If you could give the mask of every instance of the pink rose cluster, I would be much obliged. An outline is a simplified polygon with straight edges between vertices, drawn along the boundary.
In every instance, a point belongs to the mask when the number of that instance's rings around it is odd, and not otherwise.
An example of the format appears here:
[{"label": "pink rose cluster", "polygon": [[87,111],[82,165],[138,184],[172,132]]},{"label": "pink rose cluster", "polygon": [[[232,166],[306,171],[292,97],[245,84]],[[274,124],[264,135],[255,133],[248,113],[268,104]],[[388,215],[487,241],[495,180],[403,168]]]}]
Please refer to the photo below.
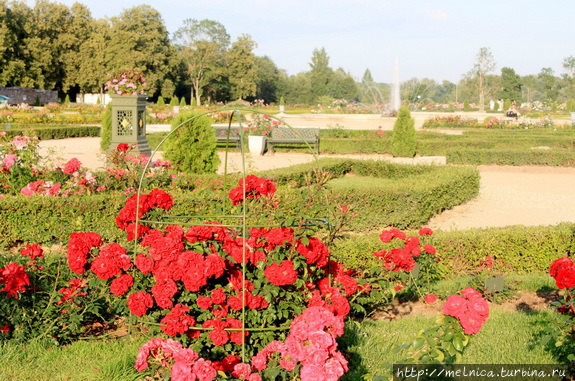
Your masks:
[{"label": "pink rose cluster", "polygon": [[185,348],[178,342],[174,340],[154,338],[145,343],[139,350],[136,361],[135,367],[140,373],[149,366],[149,360],[155,360],[165,367],[171,365],[171,380],[178,381],[191,380],[199,380],[203,381],[212,380],[217,376],[217,372],[212,362],[199,357],[197,353],[189,348]]},{"label": "pink rose cluster", "polygon": [[446,315],[452,316],[458,319],[466,334],[474,334],[478,333],[489,316],[489,305],[479,292],[472,288],[466,288],[460,292],[461,295],[456,294],[449,297],[445,302],[443,306],[443,314]]},{"label": "pink rose cluster", "polygon": [[253,367],[260,371],[266,369],[270,357],[277,353],[280,358],[279,363],[281,367],[289,372],[293,371],[297,365],[301,364],[300,376],[302,381],[336,381],[348,370],[347,361],[339,350],[336,338],[342,335],[344,330],[344,322],[342,318],[335,315],[326,308],[318,307],[310,307],[304,311],[292,321],[289,334],[284,342],[278,341],[273,341],[252,358]]}]

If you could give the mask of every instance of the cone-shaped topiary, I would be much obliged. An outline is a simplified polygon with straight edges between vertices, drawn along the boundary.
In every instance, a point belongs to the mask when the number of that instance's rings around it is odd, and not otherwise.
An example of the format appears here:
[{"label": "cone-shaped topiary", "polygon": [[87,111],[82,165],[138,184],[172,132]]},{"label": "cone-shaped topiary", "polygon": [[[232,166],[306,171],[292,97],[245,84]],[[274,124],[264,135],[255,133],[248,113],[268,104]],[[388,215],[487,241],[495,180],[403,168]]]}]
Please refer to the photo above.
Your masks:
[{"label": "cone-shaped topiary", "polygon": [[216,138],[211,119],[205,116],[198,116],[192,112],[177,114],[172,123],[172,130],[184,122],[186,123],[172,134],[168,138],[164,143],[164,158],[169,160],[176,170],[187,173],[215,173],[220,163],[216,148]]},{"label": "cone-shaped topiary", "polygon": [[398,157],[414,157],[416,153],[416,134],[414,124],[414,120],[411,116],[408,108],[404,106],[400,108],[400,109],[394,125],[392,139],[392,155]]},{"label": "cone-shaped topiary", "polygon": [[177,106],[179,105],[179,101],[177,96],[173,95],[170,101],[170,106]]},{"label": "cone-shaped topiary", "polygon": [[163,97],[161,96],[159,96],[157,101],[156,104],[158,107],[162,107],[165,106],[165,101]]}]

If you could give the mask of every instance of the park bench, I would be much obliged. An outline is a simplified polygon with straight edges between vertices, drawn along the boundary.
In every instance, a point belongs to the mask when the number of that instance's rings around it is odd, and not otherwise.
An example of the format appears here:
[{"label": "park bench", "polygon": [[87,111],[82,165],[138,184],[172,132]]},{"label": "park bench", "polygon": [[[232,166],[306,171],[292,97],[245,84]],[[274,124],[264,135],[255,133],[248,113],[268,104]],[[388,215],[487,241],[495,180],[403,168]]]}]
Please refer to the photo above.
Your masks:
[{"label": "park bench", "polygon": [[279,145],[292,145],[296,144],[313,146],[315,154],[319,154],[319,128],[295,128],[293,129],[285,127],[280,127],[272,129],[270,136],[267,141],[268,148],[270,153],[274,154],[274,146]]},{"label": "park bench", "polygon": [[217,143],[224,143],[228,142],[235,145],[238,150],[241,148],[241,136],[239,127],[231,127],[229,133],[229,140],[228,137],[228,126],[213,126],[215,132],[216,138]]}]

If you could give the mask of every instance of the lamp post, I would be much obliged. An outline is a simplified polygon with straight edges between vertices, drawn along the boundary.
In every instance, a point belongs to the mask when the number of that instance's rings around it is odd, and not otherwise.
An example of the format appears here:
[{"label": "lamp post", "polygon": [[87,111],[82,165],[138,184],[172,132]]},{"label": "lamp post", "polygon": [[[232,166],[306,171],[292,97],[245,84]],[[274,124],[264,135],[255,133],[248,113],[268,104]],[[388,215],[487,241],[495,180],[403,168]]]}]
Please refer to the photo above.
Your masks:
[{"label": "lamp post", "polygon": [[123,143],[129,144],[133,146],[132,152],[151,156],[151,151],[146,138],[146,102],[147,96],[143,94],[136,95],[111,95],[112,103],[112,136],[110,144],[110,149],[115,150],[118,144]]}]

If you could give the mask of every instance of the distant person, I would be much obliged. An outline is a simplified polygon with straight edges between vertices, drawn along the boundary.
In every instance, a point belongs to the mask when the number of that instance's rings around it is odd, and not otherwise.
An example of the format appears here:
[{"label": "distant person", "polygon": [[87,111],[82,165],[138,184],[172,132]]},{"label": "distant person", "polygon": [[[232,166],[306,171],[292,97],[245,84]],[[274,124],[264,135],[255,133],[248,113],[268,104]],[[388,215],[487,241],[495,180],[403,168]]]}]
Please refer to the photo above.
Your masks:
[{"label": "distant person", "polygon": [[512,117],[518,119],[519,113],[516,106],[516,101],[513,101],[511,106],[506,113],[507,118],[508,117]]}]

